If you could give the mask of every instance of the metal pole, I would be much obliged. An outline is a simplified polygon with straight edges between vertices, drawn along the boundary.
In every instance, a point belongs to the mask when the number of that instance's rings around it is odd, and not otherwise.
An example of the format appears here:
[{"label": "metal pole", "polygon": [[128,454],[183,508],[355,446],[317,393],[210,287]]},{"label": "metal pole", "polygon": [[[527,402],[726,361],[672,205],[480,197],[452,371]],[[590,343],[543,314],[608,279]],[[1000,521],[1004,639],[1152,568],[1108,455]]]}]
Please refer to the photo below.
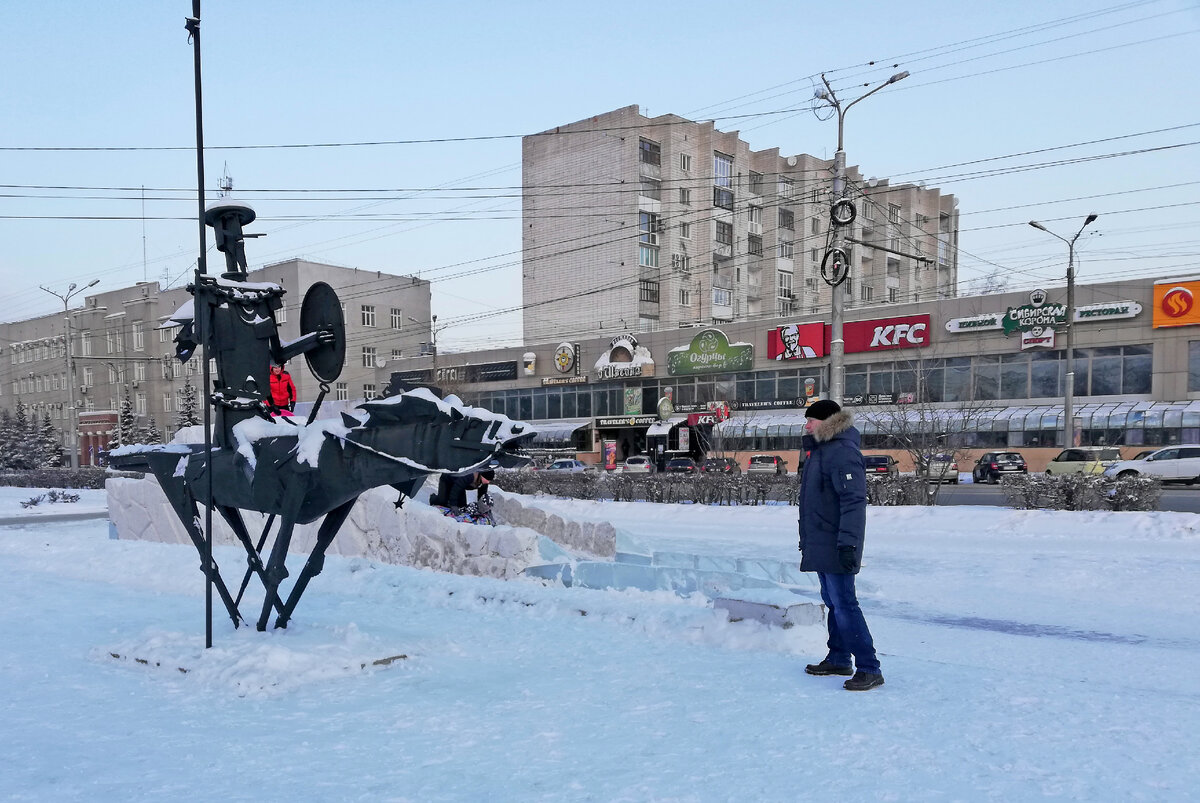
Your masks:
[{"label": "metal pole", "polygon": [[64,305],[66,340],[66,350],[65,357],[67,372],[68,398],[68,421],[70,457],[70,466],[73,470],[79,468],[79,455],[75,391],[75,379],[72,355],[72,332],[70,315],[67,303],[64,298]]}]

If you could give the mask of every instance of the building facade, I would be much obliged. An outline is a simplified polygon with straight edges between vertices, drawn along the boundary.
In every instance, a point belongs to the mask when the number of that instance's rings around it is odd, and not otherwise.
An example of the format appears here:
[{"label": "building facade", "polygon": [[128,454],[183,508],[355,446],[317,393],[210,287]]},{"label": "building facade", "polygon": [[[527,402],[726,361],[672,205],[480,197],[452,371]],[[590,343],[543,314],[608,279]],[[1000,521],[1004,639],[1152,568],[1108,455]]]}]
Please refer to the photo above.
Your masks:
[{"label": "building facade", "polygon": [[[828,244],[833,162],[806,154],[782,156],[777,148],[754,152],[737,134],[672,115],[647,118],[634,105],[523,138],[523,263],[524,339],[526,343],[693,326],[722,325],[744,320],[813,313],[830,308],[832,291],[821,275]],[[866,179],[852,166],[847,171],[847,196],[854,204],[858,218],[849,226],[851,278],[840,286],[848,307],[919,302],[952,296],[957,283],[957,199],[917,185]]]},{"label": "building facade", "polygon": [[[141,426],[153,426],[168,439],[174,431],[185,382],[200,390],[203,367],[196,357],[183,364],[176,359],[174,339],[179,327],[167,325],[167,318],[192,298],[185,288],[162,289],[156,281],[83,296],[83,306],[70,310],[72,378],[68,376],[64,313],[0,324],[0,365],[0,407],[13,411],[19,400],[41,419],[46,411],[64,433],[70,420],[68,381],[72,387],[80,424],[81,465],[94,464],[103,428],[116,419],[99,413],[117,413],[127,394]],[[346,361],[342,372],[327,394],[330,401],[369,398],[378,394],[377,371],[391,361],[427,352],[432,339],[429,283],[421,279],[292,259],[249,272],[249,282],[273,282],[288,291],[278,318],[281,341],[289,341],[300,337],[300,309],[306,289],[319,281],[331,285],[341,299],[346,329]],[[289,366],[300,400],[314,401],[321,389],[300,359]]]}]

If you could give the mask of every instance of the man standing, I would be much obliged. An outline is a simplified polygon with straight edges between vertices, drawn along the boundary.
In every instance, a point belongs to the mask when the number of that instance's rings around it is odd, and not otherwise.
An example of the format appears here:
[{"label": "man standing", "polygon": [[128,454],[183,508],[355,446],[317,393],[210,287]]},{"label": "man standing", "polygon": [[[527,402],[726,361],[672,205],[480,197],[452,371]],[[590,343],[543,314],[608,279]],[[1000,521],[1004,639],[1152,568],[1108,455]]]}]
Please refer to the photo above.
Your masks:
[{"label": "man standing", "polygon": [[872,639],[855,593],[855,576],[860,568],[864,543],[867,495],[860,436],[849,413],[832,400],[819,400],[807,408],[803,447],[808,456],[804,463],[800,492],[799,547],[802,554],[800,570],[817,572],[823,601],[827,608],[828,654],[820,663],[806,666],[807,674],[852,676],[843,686],[850,691],[867,691],[884,683]]}]

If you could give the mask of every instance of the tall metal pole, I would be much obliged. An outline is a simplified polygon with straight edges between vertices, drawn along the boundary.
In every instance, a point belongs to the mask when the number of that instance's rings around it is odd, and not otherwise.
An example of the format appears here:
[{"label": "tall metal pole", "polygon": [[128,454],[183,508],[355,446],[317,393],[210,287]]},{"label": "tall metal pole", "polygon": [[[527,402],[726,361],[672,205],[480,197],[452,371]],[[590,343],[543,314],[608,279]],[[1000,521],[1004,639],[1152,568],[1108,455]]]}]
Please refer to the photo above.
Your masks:
[{"label": "tall metal pole", "polygon": [[1098,218],[1098,214],[1090,214],[1075,235],[1069,240],[1052,232],[1037,221],[1030,221],[1029,225],[1050,234],[1068,244],[1069,257],[1066,275],[1067,289],[1066,328],[1066,366],[1064,400],[1063,449],[1074,446],[1073,402],[1074,390],[1073,386],[1074,380],[1073,320],[1075,307],[1074,300],[1074,246],[1084,229]]},{"label": "tall metal pole", "polygon": [[212,566],[212,504],[213,494],[211,420],[211,411],[208,396],[211,382],[207,350],[206,311],[201,309],[201,277],[206,274],[206,241],[204,169],[202,85],[200,34],[201,0],[192,0],[193,15],[186,19],[185,26],[193,43],[197,170],[198,180],[198,220],[199,246],[194,297],[194,325],[203,360],[202,374],[204,409],[205,452],[208,466],[208,497],[210,504],[206,506],[205,523],[205,545],[204,556],[206,584],[205,602],[206,648],[212,648]]},{"label": "tall metal pole", "polygon": [[[846,241],[844,230],[855,217],[853,203],[846,195],[846,156],[844,148],[844,121],[846,112],[854,105],[887,86],[908,76],[909,72],[903,71],[892,76],[886,81],[843,107],[823,74],[824,90],[818,92],[818,99],[825,101],[836,111],[838,119],[838,143],[834,158],[831,218],[833,236],[830,251],[826,258],[827,263],[832,258],[831,271],[825,274],[825,280],[831,288],[830,345],[830,381],[829,398],[841,405],[844,395],[844,312],[845,296],[843,285],[850,275],[851,266],[846,256]],[[823,262],[823,274],[827,268]]]},{"label": "tall metal pole", "polygon": [[99,283],[99,279],[95,279],[81,289],[73,282],[65,294],[60,294],[43,286],[40,288],[62,300],[64,306],[65,334],[65,359],[68,400],[67,444],[70,452],[70,468],[79,469],[78,429],[75,394],[75,379],[72,346],[72,334],[69,301],[75,295]]}]

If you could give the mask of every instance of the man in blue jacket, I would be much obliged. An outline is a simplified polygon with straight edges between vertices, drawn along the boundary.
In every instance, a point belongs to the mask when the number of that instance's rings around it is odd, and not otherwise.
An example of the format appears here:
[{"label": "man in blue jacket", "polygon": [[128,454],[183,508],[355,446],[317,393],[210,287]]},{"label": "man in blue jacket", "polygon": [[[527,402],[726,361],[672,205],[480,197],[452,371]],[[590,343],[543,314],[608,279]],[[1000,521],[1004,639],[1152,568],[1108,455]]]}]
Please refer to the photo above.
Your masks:
[{"label": "man in blue jacket", "polygon": [[864,545],[867,494],[860,435],[848,413],[832,400],[819,400],[807,408],[803,447],[807,455],[803,468],[799,501],[799,548],[802,553],[800,570],[817,572],[823,601],[827,608],[828,654],[820,663],[806,666],[807,674],[852,676],[843,686],[850,691],[866,691],[885,683],[872,639],[856,596],[855,577],[860,568]]}]

